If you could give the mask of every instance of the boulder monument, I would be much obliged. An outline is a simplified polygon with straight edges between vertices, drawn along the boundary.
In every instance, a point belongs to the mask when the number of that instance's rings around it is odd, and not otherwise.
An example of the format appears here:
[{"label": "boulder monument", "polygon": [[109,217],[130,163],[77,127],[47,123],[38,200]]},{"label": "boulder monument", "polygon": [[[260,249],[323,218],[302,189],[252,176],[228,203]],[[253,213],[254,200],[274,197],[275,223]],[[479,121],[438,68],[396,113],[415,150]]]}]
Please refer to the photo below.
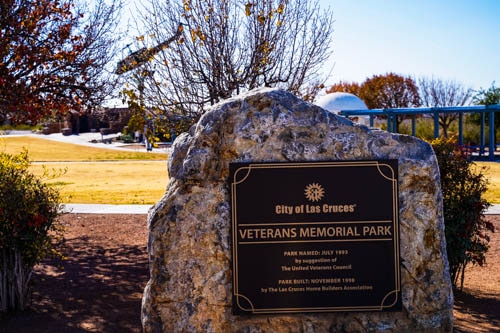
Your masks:
[{"label": "boulder monument", "polygon": [[[179,136],[174,143],[168,162],[169,183],[164,196],[150,211],[148,217],[149,236],[148,249],[150,264],[150,279],[145,288],[142,305],[142,321],[144,331],[149,333],[166,332],[451,332],[453,324],[453,298],[446,251],[439,172],[436,158],[430,145],[414,137],[390,133],[357,124],[304,101],[287,92],[276,89],[263,88],[248,92],[215,105],[186,133]],[[233,314],[233,250],[230,176],[230,163],[245,162],[364,161],[362,160],[396,160],[398,167],[399,258],[401,310],[388,312],[366,311],[309,313],[286,313],[249,315]],[[372,260],[367,252],[366,261]],[[265,274],[259,270],[254,274]]]}]

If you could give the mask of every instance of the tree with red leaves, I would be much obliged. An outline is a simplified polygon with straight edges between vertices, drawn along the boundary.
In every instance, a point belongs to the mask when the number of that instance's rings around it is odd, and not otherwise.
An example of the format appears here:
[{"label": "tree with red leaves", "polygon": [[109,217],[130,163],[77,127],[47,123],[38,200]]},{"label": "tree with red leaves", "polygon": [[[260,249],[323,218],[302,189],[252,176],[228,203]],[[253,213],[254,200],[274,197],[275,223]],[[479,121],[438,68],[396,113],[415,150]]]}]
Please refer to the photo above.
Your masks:
[{"label": "tree with red leaves", "polygon": [[334,84],[328,89],[326,91],[327,94],[331,93],[340,92],[350,93],[355,95],[359,97],[361,88],[361,85],[355,82],[349,82],[341,81],[339,82]]},{"label": "tree with red leaves", "polygon": [[[387,73],[383,75],[374,75],[359,84],[355,82],[340,82],[333,85],[327,90],[327,93],[340,92],[346,92],[354,94],[363,100],[369,109],[405,108],[419,107],[421,104],[418,86],[412,78],[393,73]],[[397,127],[403,119],[400,115],[397,120]]]},{"label": "tree with red leaves", "polygon": [[388,73],[383,75],[375,75],[365,80],[361,87],[359,96],[366,104],[369,109],[386,108],[398,108],[417,107],[421,105],[419,93],[417,85],[412,78],[393,73]]},{"label": "tree with red leaves", "polygon": [[[49,115],[60,115],[71,111],[81,111],[87,106],[102,102],[102,97],[110,91],[109,85],[104,83],[112,80],[103,80],[104,69],[111,59],[114,51],[113,28],[117,26],[117,18],[121,5],[115,1],[109,6],[102,1],[95,2],[92,10],[88,12],[73,0],[3,0],[0,4],[0,124],[8,118],[14,123],[31,121],[35,122]],[[97,95],[101,100],[95,100]]]},{"label": "tree with red leaves", "polygon": [[417,107],[421,105],[418,87],[414,80],[410,77],[406,77],[395,73],[387,73],[383,75],[374,75],[359,84],[355,82],[345,82],[341,81],[333,85],[325,91],[328,93],[339,92],[346,92],[354,94],[363,100],[369,109],[375,109]]}]

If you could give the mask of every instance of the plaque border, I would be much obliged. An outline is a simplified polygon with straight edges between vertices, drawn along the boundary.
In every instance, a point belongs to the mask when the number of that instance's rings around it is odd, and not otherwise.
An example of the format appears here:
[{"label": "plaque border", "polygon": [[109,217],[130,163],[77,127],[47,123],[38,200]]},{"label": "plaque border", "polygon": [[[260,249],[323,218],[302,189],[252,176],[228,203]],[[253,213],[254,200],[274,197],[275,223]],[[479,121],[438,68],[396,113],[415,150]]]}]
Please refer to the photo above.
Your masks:
[{"label": "plaque border", "polygon": [[[333,161],[309,162],[311,161],[299,162],[239,162],[229,163],[234,165],[243,164],[232,172],[233,179],[230,179],[231,191],[231,209],[232,221],[231,226],[232,230],[233,302],[237,305],[240,310],[246,314],[267,314],[290,313],[311,313],[367,311],[382,311],[387,308],[393,307],[400,297],[401,293],[400,252],[399,210],[398,205],[399,196],[398,189],[398,179],[394,179],[395,173],[393,167],[385,162],[390,161],[395,162],[398,168],[398,159],[387,159],[385,160]],[[238,292],[238,255],[237,234],[236,230],[238,225],[237,220],[237,210],[236,205],[237,199],[236,186],[246,180],[253,169],[292,168],[317,168],[320,167],[376,167],[381,175],[392,182],[392,224],[394,232],[393,252],[394,254],[394,278],[395,282],[394,289],[386,294],[379,306],[374,305],[364,306],[317,307],[291,308],[284,307],[280,308],[263,308],[255,309],[252,304],[251,300]],[[396,294],[394,302],[389,305],[384,305],[384,300],[394,293]],[[240,298],[244,298],[250,305],[252,305],[250,309],[240,306]],[[381,170],[381,166],[389,167],[392,175],[387,175]],[[239,170],[246,170],[246,174],[241,179],[237,179]],[[302,221],[296,224],[304,224]],[[292,243],[289,241],[283,241],[286,243]],[[296,241],[302,243],[304,241]]]}]

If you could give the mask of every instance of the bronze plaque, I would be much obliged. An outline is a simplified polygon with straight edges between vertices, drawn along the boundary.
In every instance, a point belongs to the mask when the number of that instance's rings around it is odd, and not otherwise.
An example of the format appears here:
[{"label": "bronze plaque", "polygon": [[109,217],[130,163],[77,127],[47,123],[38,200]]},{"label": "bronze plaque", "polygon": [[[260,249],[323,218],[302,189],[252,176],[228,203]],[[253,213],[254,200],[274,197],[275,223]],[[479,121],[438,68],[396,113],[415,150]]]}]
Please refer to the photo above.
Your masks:
[{"label": "bronze plaque", "polygon": [[399,245],[398,193],[398,160],[376,160],[372,161],[349,161],[282,163],[231,163],[230,168],[230,180],[232,209],[233,291],[233,314],[255,314],[354,311],[401,311]]}]

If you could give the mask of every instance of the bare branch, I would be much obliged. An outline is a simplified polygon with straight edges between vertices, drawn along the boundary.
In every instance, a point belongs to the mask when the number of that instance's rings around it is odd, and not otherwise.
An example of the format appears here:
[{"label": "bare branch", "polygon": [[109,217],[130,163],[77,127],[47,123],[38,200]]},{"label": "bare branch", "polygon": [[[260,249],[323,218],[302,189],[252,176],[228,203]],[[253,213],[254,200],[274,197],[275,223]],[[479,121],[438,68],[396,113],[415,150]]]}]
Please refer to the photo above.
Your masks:
[{"label": "bare branch", "polygon": [[[280,87],[298,94],[310,95],[317,90],[311,88],[312,83],[319,87],[327,78],[318,71],[331,53],[330,47],[333,29],[333,19],[330,11],[322,12],[317,2],[301,0],[229,1],[221,0],[187,0],[181,1],[165,0],[151,0],[142,15],[141,21],[148,35],[153,35],[157,45],[164,45],[155,58],[151,59],[150,49],[145,45],[131,57],[146,54],[147,62],[142,65],[150,74],[143,78],[143,88],[141,94],[150,107],[166,113],[176,113],[199,116],[211,105],[244,91],[263,86]],[[181,21],[184,28],[181,35],[177,35],[176,41],[171,41],[172,33]],[[131,78],[138,74],[131,73]],[[166,46],[165,41],[171,42]]]}]

